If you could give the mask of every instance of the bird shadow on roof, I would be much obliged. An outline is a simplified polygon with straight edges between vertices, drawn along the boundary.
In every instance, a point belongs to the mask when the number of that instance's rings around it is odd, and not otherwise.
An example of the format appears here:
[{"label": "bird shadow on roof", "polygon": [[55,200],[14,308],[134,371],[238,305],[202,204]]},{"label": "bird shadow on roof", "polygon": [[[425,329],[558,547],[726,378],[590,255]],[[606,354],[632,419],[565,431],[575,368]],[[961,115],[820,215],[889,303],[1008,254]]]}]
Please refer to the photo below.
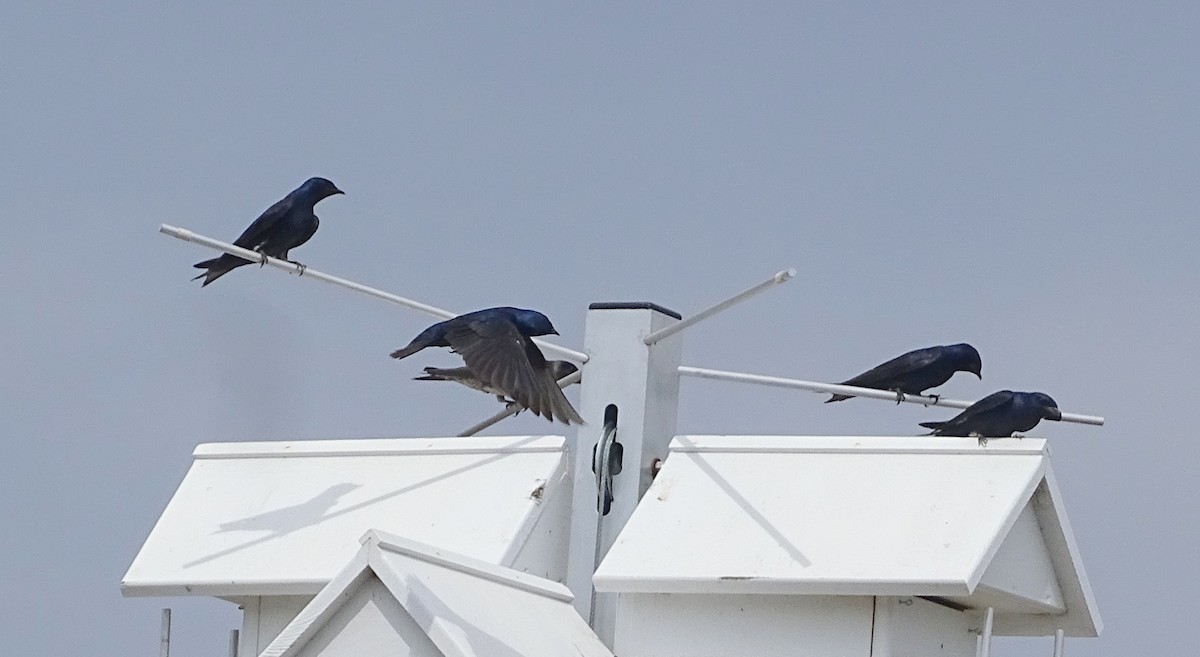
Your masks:
[{"label": "bird shadow on roof", "polygon": [[314,518],[319,519],[344,495],[360,487],[359,484],[341,483],[330,487],[308,501],[221,524],[217,533],[236,531],[264,531],[278,535],[285,534],[312,523]]},{"label": "bird shadow on roof", "polygon": [[[328,512],[339,498],[359,486],[352,484],[340,484],[333,486],[304,503],[224,523],[214,533],[252,530],[270,532],[262,536],[183,564],[182,568],[191,568],[292,533],[328,520],[413,491],[514,455],[516,452],[503,452],[493,454],[467,465],[462,466],[332,512]],[[536,440],[540,437],[531,437],[512,446],[518,446]],[[361,531],[372,528],[365,525]]]}]

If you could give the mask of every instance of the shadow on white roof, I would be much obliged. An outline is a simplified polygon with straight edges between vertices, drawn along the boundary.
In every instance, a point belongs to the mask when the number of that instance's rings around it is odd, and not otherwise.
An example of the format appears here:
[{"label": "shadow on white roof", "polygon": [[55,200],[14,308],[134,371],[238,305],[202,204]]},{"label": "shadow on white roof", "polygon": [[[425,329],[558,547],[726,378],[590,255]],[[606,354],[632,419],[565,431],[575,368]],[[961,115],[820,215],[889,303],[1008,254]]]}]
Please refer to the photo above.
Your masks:
[{"label": "shadow on white roof", "polygon": [[202,444],[195,449],[195,461],[122,580],[124,595],[174,595],[195,594],[223,596],[314,594],[331,579],[359,547],[356,538],[372,527],[392,531],[493,563],[509,564],[523,547],[545,505],[544,493],[566,477],[563,436],[527,436],[523,437],[436,438]]},{"label": "shadow on white roof", "polygon": [[994,439],[981,448],[974,439],[918,437],[679,436],[673,441],[669,458],[593,577],[599,592],[926,596],[950,606],[996,609],[996,634],[1046,635],[1061,627],[1072,636],[1097,636],[1101,623],[1049,463],[1044,439]]}]

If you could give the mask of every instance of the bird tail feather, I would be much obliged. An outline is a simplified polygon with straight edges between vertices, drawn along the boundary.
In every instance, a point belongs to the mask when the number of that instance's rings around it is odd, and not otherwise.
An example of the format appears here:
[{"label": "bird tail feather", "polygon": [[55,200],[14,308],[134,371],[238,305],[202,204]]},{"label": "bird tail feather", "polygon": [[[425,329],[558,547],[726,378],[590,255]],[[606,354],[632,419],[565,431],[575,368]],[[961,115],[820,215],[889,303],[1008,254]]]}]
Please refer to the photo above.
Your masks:
[{"label": "bird tail feather", "polygon": [[390,356],[396,359],[402,359],[415,353],[423,349],[425,345],[417,343],[410,343],[410,344],[391,353]]},{"label": "bird tail feather", "polygon": [[572,424],[581,425],[587,424],[570,403],[570,402],[563,398],[564,405],[558,409],[558,419],[568,425]]},{"label": "bird tail feather", "polygon": [[925,428],[931,429],[935,431],[942,428],[947,422],[941,421],[932,421],[930,422],[923,422],[918,424]]},{"label": "bird tail feather", "polygon": [[424,368],[425,375],[423,376],[414,377],[414,380],[445,381],[450,379],[446,376],[445,376],[440,368],[431,367]]},{"label": "bird tail feather", "polygon": [[206,286],[222,276],[236,268],[250,263],[251,262],[240,257],[224,254],[222,256],[194,264],[193,267],[199,269],[204,269],[208,270],[190,280],[197,280],[203,278],[202,287]]},{"label": "bird tail feather", "polygon": [[846,395],[834,394],[831,398],[825,401],[824,403],[840,402],[853,397],[852,395]]}]

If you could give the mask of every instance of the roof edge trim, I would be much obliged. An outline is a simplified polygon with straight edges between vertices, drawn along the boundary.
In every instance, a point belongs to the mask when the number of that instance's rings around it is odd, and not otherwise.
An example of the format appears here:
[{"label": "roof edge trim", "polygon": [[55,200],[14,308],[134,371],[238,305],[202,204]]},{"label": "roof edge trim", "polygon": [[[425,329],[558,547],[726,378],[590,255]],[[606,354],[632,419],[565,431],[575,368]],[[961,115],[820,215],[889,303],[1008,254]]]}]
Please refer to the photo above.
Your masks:
[{"label": "roof edge trim", "polygon": [[445,550],[426,544],[382,531],[371,529],[362,537],[361,542],[374,545],[381,551],[387,551],[411,557],[509,587],[565,602],[572,602],[574,597],[565,586],[531,575]]},{"label": "roof edge trim", "polygon": [[449,454],[542,453],[564,451],[566,437],[554,435],[465,438],[454,437],[340,440],[214,443],[202,443],[196,446],[192,456],[196,459],[308,457],[352,456],[368,455],[375,456],[391,456]]},{"label": "roof edge trim", "polygon": [[986,445],[979,445],[975,438],[917,436],[876,436],[854,437],[833,436],[695,435],[677,435],[670,444],[670,452],[751,453],[830,453],[1010,455],[1044,455],[1048,453],[1046,439],[1014,438],[991,438]]}]

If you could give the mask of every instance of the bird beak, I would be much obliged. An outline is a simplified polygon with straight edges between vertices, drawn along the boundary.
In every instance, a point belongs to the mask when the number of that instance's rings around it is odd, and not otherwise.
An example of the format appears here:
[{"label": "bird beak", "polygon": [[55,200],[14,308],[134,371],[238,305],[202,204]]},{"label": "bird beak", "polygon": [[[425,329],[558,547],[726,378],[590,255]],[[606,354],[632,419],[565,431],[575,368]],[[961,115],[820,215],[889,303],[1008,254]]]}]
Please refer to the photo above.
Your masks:
[{"label": "bird beak", "polygon": [[339,189],[334,188],[336,189],[331,193],[335,195],[337,194],[341,194],[343,195],[346,193]]},{"label": "bird beak", "polygon": [[550,334],[556,335],[560,335],[557,331],[552,329],[550,332]]},{"label": "bird beak", "polygon": [[1050,407],[1048,410],[1049,414],[1048,419],[1055,421],[1062,421],[1062,412],[1056,407]]}]

